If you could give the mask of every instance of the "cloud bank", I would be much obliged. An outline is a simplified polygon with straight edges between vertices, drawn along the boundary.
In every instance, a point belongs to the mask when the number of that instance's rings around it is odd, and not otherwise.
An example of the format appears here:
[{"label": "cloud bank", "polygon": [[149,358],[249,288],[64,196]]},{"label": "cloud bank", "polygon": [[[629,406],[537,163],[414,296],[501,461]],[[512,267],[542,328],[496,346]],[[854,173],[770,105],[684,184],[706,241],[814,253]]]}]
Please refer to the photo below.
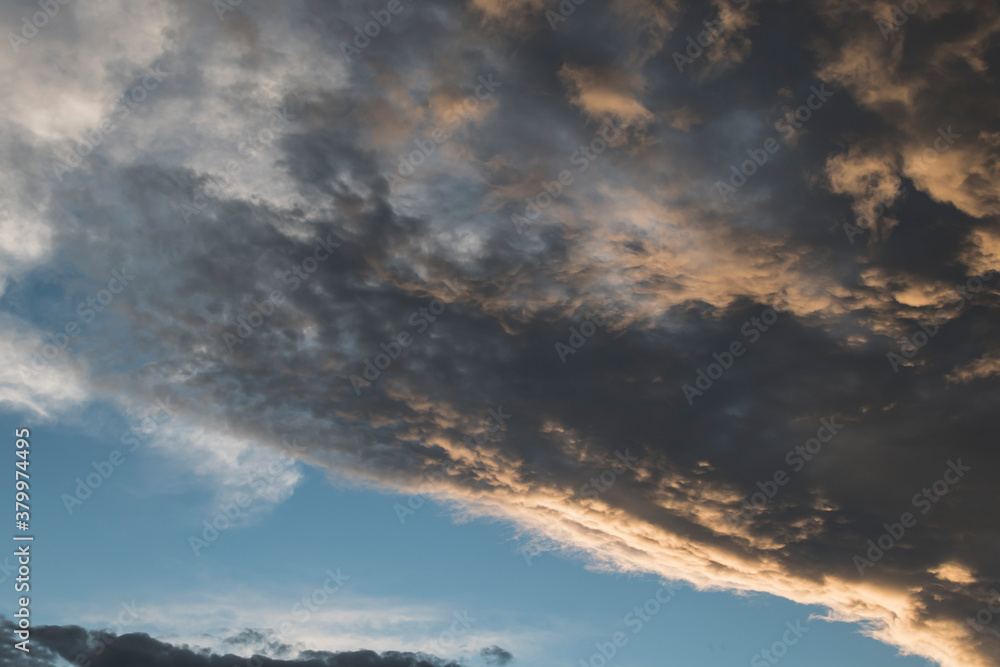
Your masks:
[{"label": "cloud bank", "polygon": [[[893,5],[842,2],[582,5],[552,29],[543,2],[410,2],[348,59],[343,51],[373,19],[353,3],[300,1],[275,6],[249,0],[220,15],[209,2],[155,2],[142,12],[123,2],[66,5],[32,40],[0,55],[2,84],[20,93],[3,100],[0,159],[8,200],[2,230],[25,230],[20,245],[4,241],[3,359],[31,390],[19,395],[5,372],[0,399],[48,415],[93,396],[123,403],[169,398],[192,429],[228,420],[234,438],[279,447],[285,435],[304,444],[303,461],[360,483],[457,501],[466,515],[504,518],[616,571],[649,572],[707,589],[762,591],[830,609],[830,619],[861,623],[876,638],[948,666],[997,666],[998,642],[985,626],[968,623],[1000,584],[997,529],[988,512],[999,499],[992,429],[996,400],[1000,155],[996,80],[1000,9],[971,1],[927,3],[887,31]],[[674,61],[716,16],[726,31],[680,72]],[[136,277],[112,296],[109,279],[124,266]],[[503,429],[484,429],[489,408],[511,414]],[[15,26],[30,6],[10,3],[0,13]],[[178,455],[207,445],[178,433]],[[637,459],[606,484],[620,453]],[[620,133],[601,136],[616,117]]]}]

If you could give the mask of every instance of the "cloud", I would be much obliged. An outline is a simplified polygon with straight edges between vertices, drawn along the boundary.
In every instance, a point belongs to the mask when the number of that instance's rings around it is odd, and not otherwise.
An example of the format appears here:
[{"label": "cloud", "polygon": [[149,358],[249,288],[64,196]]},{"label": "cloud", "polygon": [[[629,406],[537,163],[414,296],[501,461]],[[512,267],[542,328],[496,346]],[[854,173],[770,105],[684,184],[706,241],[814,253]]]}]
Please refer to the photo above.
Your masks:
[{"label": "cloud", "polygon": [[[138,268],[136,279],[74,350],[67,375],[27,389],[20,400],[52,415],[93,392],[128,406],[170,394],[178,407],[165,448],[233,486],[254,458],[251,442],[279,449],[285,436],[302,442],[301,461],[360,484],[409,492],[425,490],[428,473],[441,475],[432,492],[468,516],[499,518],[548,537],[601,568],[686,580],[703,589],[762,591],[830,609],[830,619],[856,622],[883,641],[950,666],[996,666],[996,640],[964,625],[1000,579],[995,556],[996,529],[979,510],[998,499],[993,423],[998,283],[985,280],[957,306],[956,292],[1000,265],[996,212],[996,96],[986,44],[997,9],[978,3],[927,4],[893,41],[882,39],[872,11],[858,4],[803,3],[788,13],[760,11],[759,24],[743,23],[716,76],[678,77],[651,54],[674,24],[665,14],[640,50],[620,21],[652,12],[646,2],[583,7],[554,35],[481,19],[500,5],[428,1],[398,19],[350,64],[339,48],[359,18],[333,3],[290,3],[282,12],[251,8],[222,33],[208,6],[163,2],[146,19],[117,4],[100,24],[91,9],[64,7],[74,53],[95,54],[66,73],[32,58],[7,78],[31,88],[30,98],[80,105],[73,117],[33,116],[12,101],[3,135],[25,137],[0,156],[5,176],[28,164],[40,174],[87,128],[99,127],[139,71],[161,62],[173,78],[69,175],[19,180],[11,210],[40,219],[41,230],[10,275],[2,298],[11,362],[24,356],[127,257]],[[415,151],[452,104],[492,71],[502,83],[492,102],[434,151],[404,185],[389,182],[404,150]],[[869,569],[860,574],[854,561],[958,458],[974,469]],[[737,524],[728,520],[813,436],[824,418],[845,426],[760,512]],[[847,242],[841,227],[881,198],[893,209],[864,250]],[[837,92],[789,141],[775,125],[822,84]],[[617,115],[636,129],[592,159],[583,153],[602,119]],[[779,146],[725,202],[716,188],[770,139]],[[637,463],[595,498],[583,486],[606,470],[620,449],[639,457]],[[514,416],[505,428],[475,442],[489,408],[501,404]],[[692,404],[681,390],[703,375],[713,382]],[[949,125],[962,137],[921,163]],[[532,225],[522,234],[510,222],[531,203]],[[293,491],[294,472],[273,489],[276,500]],[[230,433],[218,448],[211,434],[228,420]],[[775,308],[777,320],[764,330],[753,322]],[[320,262],[316,248],[332,239],[339,245]],[[723,361],[735,341],[746,349],[729,363]],[[3,398],[18,401],[9,376]],[[906,345],[902,368],[888,363]],[[563,363],[556,343],[575,349]]]},{"label": "cloud", "polygon": [[749,30],[757,23],[756,12],[752,9],[750,0],[713,0],[712,4],[717,10],[717,21],[721,22],[721,26],[713,37],[706,54],[708,65],[700,76],[705,77],[714,76],[739,64],[747,58],[753,46],[748,34]]},{"label": "cloud", "polygon": [[[57,412],[84,403],[87,399],[87,385],[82,361],[70,358],[68,354],[50,339],[24,321],[5,313],[0,315],[0,393],[0,402],[16,409],[28,410],[42,417],[52,417]],[[63,333],[57,329],[52,334]]]},{"label": "cloud", "polygon": [[577,67],[566,63],[558,73],[569,90],[572,102],[592,118],[601,119],[620,117],[625,123],[630,124],[648,121],[653,116],[636,97],[642,93],[643,85],[642,78],[630,72]]},{"label": "cloud", "polygon": [[[11,664],[35,667],[57,667],[62,661],[75,662],[82,655],[92,667],[124,667],[138,663],[152,667],[217,667],[244,664],[260,667],[458,667],[457,663],[443,661],[435,657],[422,654],[392,652],[378,653],[366,650],[346,652],[304,651],[294,658],[280,659],[258,655],[244,656],[229,654],[222,655],[162,642],[142,633],[118,635],[89,631],[77,626],[40,626],[33,630],[30,656],[6,644],[0,651],[0,655]],[[6,631],[12,633],[15,625],[3,617],[0,622]],[[104,647],[101,652],[94,649],[99,645]]]},{"label": "cloud", "polygon": [[513,661],[514,657],[511,653],[495,645],[485,648],[479,652],[487,664],[496,665],[505,665]]},{"label": "cloud", "polygon": [[865,153],[859,145],[853,145],[847,152],[831,156],[827,161],[826,170],[832,192],[851,196],[858,226],[871,228],[870,242],[887,238],[898,221],[884,214],[899,196],[902,183],[892,157],[883,150],[875,149]]},{"label": "cloud", "polygon": [[[996,195],[998,182],[997,147],[992,130],[980,126],[966,111],[966,103],[989,74],[981,58],[985,46],[1000,30],[1000,16],[994,7],[984,7],[962,0],[952,0],[914,14],[913,21],[937,19],[940,27],[945,16],[962,20],[924,55],[913,55],[928,38],[908,23],[901,24],[899,30],[884,38],[881,32],[861,29],[877,19],[883,20],[892,7],[886,2],[873,7],[871,18],[865,10],[836,15],[844,30],[835,34],[844,39],[817,39],[815,43],[820,62],[819,75],[825,80],[836,82],[848,89],[859,105],[878,116],[886,125],[875,160],[894,162],[892,172],[883,175],[888,178],[904,176],[935,200],[953,205],[973,217],[993,216],[1000,212]],[[960,63],[970,68],[966,77],[953,77],[947,72]]]},{"label": "cloud", "polygon": [[[377,652],[396,651],[433,655],[452,660],[478,662],[479,648],[498,645],[518,654],[530,653],[556,640],[558,633],[518,619],[497,619],[489,610],[479,606],[466,609],[451,603],[415,601],[410,597],[371,597],[354,588],[354,578],[351,572],[333,566],[310,581],[278,586],[249,586],[235,579],[218,578],[202,590],[128,601],[70,600],[60,610],[60,619],[71,619],[83,627],[109,629],[118,634],[126,632],[147,632],[160,639],[204,653],[237,653],[244,656],[255,654],[288,659],[308,651],[348,652],[364,647]],[[319,601],[304,608],[303,595]]]}]

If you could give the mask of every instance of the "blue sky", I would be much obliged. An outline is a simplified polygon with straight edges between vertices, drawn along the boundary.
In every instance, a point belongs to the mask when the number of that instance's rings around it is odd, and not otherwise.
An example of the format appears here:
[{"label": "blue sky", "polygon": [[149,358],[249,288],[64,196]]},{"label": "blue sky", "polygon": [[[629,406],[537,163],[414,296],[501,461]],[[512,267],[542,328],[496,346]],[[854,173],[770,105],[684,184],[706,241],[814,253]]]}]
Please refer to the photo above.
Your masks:
[{"label": "blue sky", "polygon": [[[623,619],[654,596],[664,583],[647,575],[625,575],[588,567],[587,559],[545,551],[526,559],[523,551],[532,541],[508,524],[478,519],[459,521],[456,512],[431,500],[400,524],[394,506],[411,498],[333,483],[323,472],[297,463],[304,475],[290,498],[274,505],[258,499],[263,511],[249,524],[226,530],[196,557],[188,542],[219,509],[214,484],[191,483],[192,470],[147,445],[136,450],[70,515],[62,498],[119,447],[116,436],[131,426],[117,414],[98,406],[60,424],[30,414],[2,411],[0,425],[9,432],[25,425],[32,429],[33,521],[36,538],[32,577],[36,622],[115,628],[125,602],[141,614],[121,628],[213,647],[245,628],[235,619],[278,618],[326,580],[328,569],[350,578],[319,610],[332,613],[329,619],[314,619],[288,635],[339,650],[366,648],[434,651],[443,657],[466,658],[493,643],[512,651],[519,664],[574,667],[590,657],[618,631],[629,637],[612,664],[641,667],[660,664],[666,654],[671,662],[719,667],[746,663],[781,637],[788,622],[800,621],[808,631],[782,660],[783,665],[837,666],[846,663],[910,667],[930,665],[924,659],[899,657],[894,649],[862,635],[854,625],[807,619],[825,609],[794,604],[771,595],[696,591],[685,585],[638,631]],[[457,612],[475,620],[451,641],[446,634]],[[337,615],[364,610],[362,622]]]},{"label": "blue sky", "polygon": [[[984,509],[1000,503],[994,428],[1000,393],[1000,120],[1000,5],[966,0],[890,3],[753,0],[282,0],[11,0],[0,4],[0,90],[0,209],[0,427],[32,429],[33,621],[52,624],[34,636],[34,655],[0,642],[0,665],[66,667],[110,630],[121,635],[92,667],[218,667],[218,654],[266,655],[261,667],[451,667],[771,664],[999,667],[1000,527]],[[13,598],[0,595],[0,627],[13,631]]]}]

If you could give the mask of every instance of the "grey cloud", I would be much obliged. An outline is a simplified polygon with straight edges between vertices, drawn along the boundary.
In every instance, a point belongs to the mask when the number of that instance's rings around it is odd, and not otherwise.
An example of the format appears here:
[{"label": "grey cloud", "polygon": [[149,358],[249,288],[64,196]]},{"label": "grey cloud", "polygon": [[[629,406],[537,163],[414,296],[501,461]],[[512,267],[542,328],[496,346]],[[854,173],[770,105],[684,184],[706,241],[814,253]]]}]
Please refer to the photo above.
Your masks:
[{"label": "grey cloud", "polygon": [[[251,665],[255,667],[458,667],[458,663],[442,661],[432,656],[414,653],[361,651],[341,652],[303,651],[295,659],[276,659],[260,655],[245,657],[231,654],[221,655],[204,650],[162,642],[142,633],[133,633],[117,636],[113,634],[89,632],[77,626],[41,626],[33,630],[30,655],[5,644],[0,650],[0,657],[10,664],[28,667],[55,667],[63,660],[76,664],[85,664],[89,667],[125,667],[136,664],[158,667],[231,667],[235,665]],[[12,632],[15,625],[3,617],[0,622],[5,631]],[[76,662],[82,656],[88,662],[82,663]],[[95,649],[99,646],[104,647],[100,652]]]},{"label": "grey cloud", "polygon": [[487,664],[496,665],[505,665],[514,660],[514,656],[508,651],[498,646],[494,645],[483,649],[479,653],[483,657]]},{"label": "grey cloud", "polygon": [[[992,147],[978,132],[996,132],[995,48],[978,71],[943,51],[996,19],[996,9],[957,3],[907,23],[901,53],[886,45],[867,11],[818,12],[823,3],[759,4],[744,60],[706,80],[677,74],[669,54],[708,8],[690,7],[656,56],[630,60],[621,22],[589,2],[555,32],[518,27],[511,35],[455,2],[426,2],[398,17],[349,67],[337,46],[361,17],[337,3],[294,4],[305,34],[323,34],[329,76],[296,72],[290,56],[260,47],[263,34],[294,34],[282,17],[248,3],[230,41],[205,46],[194,27],[170,45],[180,73],[175,91],[157,100],[145,122],[191,140],[132,159],[94,158],[60,183],[46,183],[53,259],[95,280],[126,258],[139,268],[137,281],[75,349],[88,359],[91,383],[109,396],[172,392],[188,417],[206,422],[221,414],[246,435],[273,444],[290,431],[308,445],[307,459],[395,488],[417,488],[427,470],[447,471],[446,495],[549,531],[562,530],[600,558],[606,545],[624,544],[620,565],[653,569],[669,550],[629,538],[608,521],[601,538],[588,543],[567,516],[545,523],[529,492],[570,490],[564,500],[680,539],[692,569],[678,574],[703,584],[766,590],[806,602],[808,582],[824,588],[838,613],[863,615],[868,582],[908,596],[909,627],[881,637],[909,649],[934,620],[962,625],[999,582],[996,529],[981,512],[998,501],[996,449],[990,438],[998,387],[989,376],[958,384],[944,380],[953,370],[994,352],[998,283],[990,282],[896,374],[886,360],[951,288],[972,276],[971,255],[992,256],[974,233],[998,233],[988,193]],[[633,67],[644,83],[630,88],[651,118],[593,161],[523,236],[509,219],[561,172],[599,127],[558,76],[566,65],[604,72]],[[841,225],[853,219],[851,198],[829,190],[827,160],[857,144],[885,157],[909,187],[890,211],[900,222],[885,239],[861,249],[846,242]],[[188,128],[177,119],[190,107],[244,108],[247,130],[278,104],[295,100],[296,122],[188,224],[178,212],[232,156],[199,119]],[[435,107],[494,69],[502,82],[496,106],[465,126],[399,190],[386,177],[435,123]],[[776,131],[775,123],[803,103],[824,73],[834,96],[722,207],[714,183]],[[926,183],[902,172],[903,153],[949,123],[963,129],[963,149],[987,166],[952,183],[937,173]],[[861,578],[852,560],[958,457],[974,468]],[[844,421],[844,431],[737,532],[723,520],[778,470],[790,468],[783,456],[831,416]],[[783,298],[790,304],[693,406],[680,390],[734,341],[747,342],[740,325]],[[562,364],[555,350],[636,266],[650,269],[623,308]],[[41,282],[63,276],[40,266],[20,274],[3,295],[3,306],[47,330],[74,301],[68,294],[45,298],[35,313],[21,307]],[[847,66],[868,47],[865,30],[886,61],[887,78],[911,88],[912,104],[867,97],[871,82]],[[626,473],[593,504],[577,491],[624,447],[640,456],[641,473]],[[350,381],[403,330],[414,340],[360,395]],[[461,447],[463,435],[480,431],[486,410],[500,403],[517,418],[472,452]],[[225,338],[276,289],[284,298],[230,352]],[[248,80],[275,75],[281,95],[265,95],[252,83],[213,88],[211,73],[230,69]],[[287,277],[330,234],[342,245],[306,279]],[[12,141],[5,168],[41,160],[50,147]],[[996,665],[991,636],[969,634],[963,658]],[[422,332],[409,318],[437,297],[447,304]],[[703,121],[685,132],[671,126],[670,111],[684,104]],[[934,574],[948,562],[972,572],[972,583]],[[181,22],[194,26],[201,10],[181,3]],[[785,589],[774,571],[799,583]]]}]

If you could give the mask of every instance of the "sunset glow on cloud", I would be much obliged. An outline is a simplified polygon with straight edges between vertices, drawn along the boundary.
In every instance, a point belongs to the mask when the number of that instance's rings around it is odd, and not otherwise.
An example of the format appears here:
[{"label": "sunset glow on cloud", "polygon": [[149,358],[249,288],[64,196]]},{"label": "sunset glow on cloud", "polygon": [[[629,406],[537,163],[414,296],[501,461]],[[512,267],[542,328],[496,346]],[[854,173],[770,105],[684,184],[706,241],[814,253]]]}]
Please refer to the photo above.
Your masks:
[{"label": "sunset glow on cloud", "polygon": [[[45,562],[77,583],[37,595],[33,653],[3,645],[2,662],[33,667],[217,666],[261,656],[255,667],[305,665],[592,665],[615,627],[570,648],[570,627],[589,628],[602,597],[538,619],[542,593],[498,602],[519,580],[465,560],[463,550],[506,548],[512,561],[562,562],[552,579],[627,576],[688,589],[693,599],[780,597],[815,628],[849,623],[864,665],[1000,667],[997,405],[1000,242],[1000,7],[983,1],[859,2],[490,0],[54,2],[16,2],[0,8],[9,43],[0,53],[2,207],[0,214],[0,403],[5,425],[33,430],[41,455],[37,550],[89,553],[103,534],[129,553],[123,582],[97,585],[90,560]],[[402,573],[414,524],[442,511],[456,532],[413,540],[441,556],[423,569],[450,576],[467,569],[485,584],[477,626],[462,625],[461,588],[430,591]],[[398,530],[399,545],[356,560],[374,571],[347,584],[308,560]],[[697,638],[712,652],[673,655],[702,664],[772,664],[718,629]],[[788,651],[787,664],[839,664],[829,646],[781,639],[787,615],[758,645]],[[144,594],[148,611],[135,624],[120,623],[106,654],[81,665],[124,604]],[[279,598],[290,589],[325,600],[285,633]],[[609,665],[663,664],[619,642]],[[16,598],[10,591],[0,609],[12,634]],[[377,522],[357,506],[383,499]],[[180,537],[161,549],[154,526]],[[498,531],[463,539],[464,524]],[[43,440],[63,428],[80,442]]]}]

